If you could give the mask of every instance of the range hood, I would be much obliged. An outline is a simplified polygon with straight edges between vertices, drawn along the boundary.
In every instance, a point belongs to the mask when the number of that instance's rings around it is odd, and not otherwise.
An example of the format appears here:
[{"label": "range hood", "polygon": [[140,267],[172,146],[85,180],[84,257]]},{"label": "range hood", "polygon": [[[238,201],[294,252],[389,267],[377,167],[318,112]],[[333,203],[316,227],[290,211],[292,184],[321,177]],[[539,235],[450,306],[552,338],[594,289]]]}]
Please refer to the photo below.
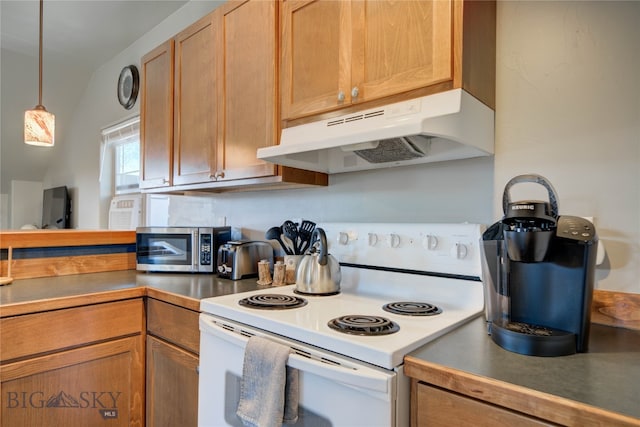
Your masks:
[{"label": "range hood", "polygon": [[276,164],[331,174],[338,173],[442,161],[492,155],[494,151],[494,111],[463,90],[457,89],[316,122],[282,129],[280,145],[258,149],[256,157]]}]

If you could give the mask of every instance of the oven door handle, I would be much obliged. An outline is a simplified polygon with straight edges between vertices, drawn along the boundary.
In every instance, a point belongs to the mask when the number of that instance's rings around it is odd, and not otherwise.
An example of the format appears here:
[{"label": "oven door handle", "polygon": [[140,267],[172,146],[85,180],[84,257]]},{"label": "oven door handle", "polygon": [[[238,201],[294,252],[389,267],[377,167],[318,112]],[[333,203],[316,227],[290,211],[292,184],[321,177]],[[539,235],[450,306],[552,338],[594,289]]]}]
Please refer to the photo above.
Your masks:
[{"label": "oven door handle", "polygon": [[[287,366],[356,388],[387,394],[390,392],[390,379],[396,374],[392,372],[387,374],[365,366],[352,367],[343,365],[335,361],[322,361],[303,355],[293,347],[287,362]],[[200,329],[203,334],[208,333],[245,349],[249,339],[248,335],[254,335],[247,332],[243,333],[234,328],[234,330],[221,326],[212,318],[201,315],[200,322]],[[271,340],[290,347],[286,342],[273,337],[267,337]]]}]

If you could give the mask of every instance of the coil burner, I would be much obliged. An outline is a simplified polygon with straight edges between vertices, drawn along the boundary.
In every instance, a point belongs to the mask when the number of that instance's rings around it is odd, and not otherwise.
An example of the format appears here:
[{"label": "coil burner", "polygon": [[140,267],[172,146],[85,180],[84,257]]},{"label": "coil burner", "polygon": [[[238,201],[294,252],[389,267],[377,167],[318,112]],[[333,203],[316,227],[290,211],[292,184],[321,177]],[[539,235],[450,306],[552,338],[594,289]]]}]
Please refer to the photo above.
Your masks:
[{"label": "coil burner", "polygon": [[250,296],[239,301],[238,304],[245,307],[257,309],[272,310],[281,310],[297,308],[305,306],[307,304],[307,300],[294,296],[278,294],[260,294]]},{"label": "coil burner", "polygon": [[412,316],[431,316],[441,314],[443,310],[432,304],[421,302],[394,302],[383,305],[382,309],[386,311],[394,314]]},{"label": "coil burner", "polygon": [[333,329],[347,334],[369,336],[387,335],[397,332],[400,328],[397,324],[386,318],[378,316],[360,315],[347,315],[332,319],[328,322],[328,326]]}]

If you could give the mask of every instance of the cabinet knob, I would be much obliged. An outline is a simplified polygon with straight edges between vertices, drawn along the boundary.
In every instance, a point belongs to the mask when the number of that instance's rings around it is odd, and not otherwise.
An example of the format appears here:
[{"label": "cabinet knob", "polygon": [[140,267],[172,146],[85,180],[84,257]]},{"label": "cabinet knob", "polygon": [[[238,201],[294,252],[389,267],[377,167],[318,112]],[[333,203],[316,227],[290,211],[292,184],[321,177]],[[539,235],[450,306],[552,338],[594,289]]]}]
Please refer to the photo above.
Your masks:
[{"label": "cabinet knob", "polygon": [[358,87],[353,87],[351,91],[351,94],[352,98],[357,98],[359,94],[359,92]]},{"label": "cabinet knob", "polygon": [[225,175],[223,171],[219,171],[212,174],[211,175],[210,173],[209,178],[216,181],[225,177]]},{"label": "cabinet knob", "polygon": [[337,98],[339,102],[343,102],[345,99],[345,95],[344,91],[339,91],[338,96]]},{"label": "cabinet knob", "polygon": [[165,178],[163,178],[162,181],[163,184],[169,184],[169,180]]}]

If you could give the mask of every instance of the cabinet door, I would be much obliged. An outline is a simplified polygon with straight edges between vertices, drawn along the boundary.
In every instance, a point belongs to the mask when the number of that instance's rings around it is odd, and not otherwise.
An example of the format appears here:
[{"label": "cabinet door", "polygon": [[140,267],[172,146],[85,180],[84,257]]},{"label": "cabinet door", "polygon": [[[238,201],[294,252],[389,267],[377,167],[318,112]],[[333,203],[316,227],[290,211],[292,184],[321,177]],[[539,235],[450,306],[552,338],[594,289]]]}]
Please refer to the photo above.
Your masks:
[{"label": "cabinet door", "polygon": [[144,359],[143,338],[139,335],[2,365],[0,369],[2,400],[1,425],[14,427],[49,426],[144,426]]},{"label": "cabinet door", "polygon": [[358,90],[358,96],[353,98],[353,102],[362,102],[404,92],[453,79],[453,44],[452,30],[453,2],[446,0],[424,1],[402,1],[370,0],[353,2],[352,7],[353,23],[352,86]]},{"label": "cabinet door", "polygon": [[216,107],[215,79],[216,57],[213,20],[213,15],[209,14],[180,33],[175,38],[174,129],[173,154],[173,185],[196,183],[209,181],[215,167]]},{"label": "cabinet door", "polygon": [[276,18],[277,2],[255,0],[246,2],[234,1],[228,3],[219,10],[217,30],[218,49],[224,56],[224,60],[219,61],[218,84],[218,99],[222,101],[219,109],[218,148],[218,158],[217,169],[221,179],[228,180],[272,176],[276,174],[276,165],[257,159],[256,152],[258,148],[276,145],[278,138],[277,111],[276,107],[277,99],[277,55],[276,51],[277,33]]},{"label": "cabinet door", "polygon": [[316,1],[285,1],[282,5],[281,22],[282,46],[281,63],[281,106],[283,119],[291,119],[334,109],[351,103],[351,37],[352,29],[350,1]]},{"label": "cabinet door", "polygon": [[141,155],[140,184],[141,189],[170,186],[172,161],[173,121],[173,77],[174,45],[172,40],[166,42],[143,57],[141,63],[141,142],[140,151]]},{"label": "cabinet door", "polygon": [[198,360],[196,356],[177,347],[148,335],[147,340],[147,426],[151,427],[156,426],[161,427],[166,426],[197,427],[198,402],[198,376],[197,372]]}]

